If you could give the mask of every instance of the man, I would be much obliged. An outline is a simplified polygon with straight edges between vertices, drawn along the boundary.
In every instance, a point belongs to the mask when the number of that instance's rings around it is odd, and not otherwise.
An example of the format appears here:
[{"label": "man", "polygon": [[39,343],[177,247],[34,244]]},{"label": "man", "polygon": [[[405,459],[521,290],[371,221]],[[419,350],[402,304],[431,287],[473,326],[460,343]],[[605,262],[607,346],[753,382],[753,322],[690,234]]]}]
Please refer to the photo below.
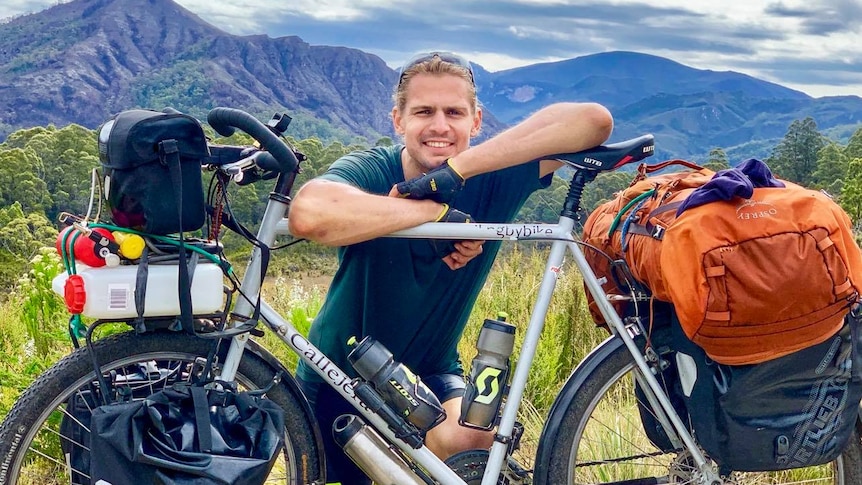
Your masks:
[{"label": "man", "polygon": [[[545,155],[583,150],[606,142],[612,129],[612,118],[604,107],[594,104],[563,103],[547,106],[517,125],[471,149],[469,140],[479,133],[482,120],[472,70],[468,61],[451,53],[441,52],[417,55],[401,69],[391,114],[395,131],[403,137],[404,145],[381,147],[347,155],[334,163],[326,173],[306,184],[297,193],[290,210],[289,225],[292,235],[339,247],[340,263],[324,304],[311,329],[309,339],[346,372],[354,372],[347,359],[349,338],[371,336],[386,346],[402,362],[422,379],[442,402],[448,418],[426,434],[426,445],[443,460],[462,450],[490,447],[494,434],[459,426],[458,421],[465,382],[456,348],[471,309],[491,267],[500,242],[462,241],[449,245],[429,240],[380,238],[388,233],[433,221],[445,221],[510,222],[532,191],[549,186],[553,172],[561,163],[549,160],[535,161]],[[297,371],[300,382],[314,408],[326,443],[328,477],[345,484],[370,483],[331,440],[332,421],[342,413],[356,413],[354,408],[323,382],[304,362]]]}]

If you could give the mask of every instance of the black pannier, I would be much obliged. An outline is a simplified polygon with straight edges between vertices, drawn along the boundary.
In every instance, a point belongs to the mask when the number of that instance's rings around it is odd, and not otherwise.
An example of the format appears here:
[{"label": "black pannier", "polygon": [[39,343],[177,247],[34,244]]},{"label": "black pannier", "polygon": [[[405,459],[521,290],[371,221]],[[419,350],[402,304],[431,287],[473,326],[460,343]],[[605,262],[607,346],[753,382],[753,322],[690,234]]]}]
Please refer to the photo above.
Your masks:
[{"label": "black pannier", "polygon": [[147,483],[169,485],[259,485],[265,482],[284,445],[284,411],[274,402],[263,398],[261,391],[241,392],[205,388],[198,384],[177,383],[138,401],[100,406],[94,410],[90,422],[89,448],[91,455],[99,459],[90,461],[90,476],[93,483],[116,484]]},{"label": "black pannier", "polygon": [[[718,464],[722,473],[733,471],[775,471],[824,464],[836,459],[848,444],[858,420],[859,403],[862,398],[862,367],[859,319],[854,312],[848,315],[841,330],[824,342],[776,359],[757,364],[733,366],[716,363],[697,345],[686,336],[670,304],[656,302],[653,311],[654,319],[649,338],[652,348],[666,361],[657,377],[677,412],[708,456]],[[646,435],[655,446],[665,452],[673,451],[674,447],[649,404],[642,388],[636,383],[635,388],[640,416]]]},{"label": "black pannier", "polygon": [[105,193],[113,221],[116,225],[154,234],[163,235],[200,229],[204,225],[206,215],[201,175],[201,163],[209,154],[206,138],[200,123],[192,117],[179,113],[169,113],[140,109],[134,109],[121,112],[101,126],[98,137],[99,154],[103,172]]},{"label": "black pannier", "polygon": [[719,464],[723,471],[761,471],[780,470],[824,464],[836,459],[845,449],[856,425],[862,393],[858,320],[851,314],[846,317],[844,327],[828,340],[785,356],[757,364],[733,366],[716,363],[709,358],[701,348],[689,340],[676,320],[671,327],[673,345],[676,351],[674,367],[679,376],[677,389],[682,395],[694,435],[707,454]]}]

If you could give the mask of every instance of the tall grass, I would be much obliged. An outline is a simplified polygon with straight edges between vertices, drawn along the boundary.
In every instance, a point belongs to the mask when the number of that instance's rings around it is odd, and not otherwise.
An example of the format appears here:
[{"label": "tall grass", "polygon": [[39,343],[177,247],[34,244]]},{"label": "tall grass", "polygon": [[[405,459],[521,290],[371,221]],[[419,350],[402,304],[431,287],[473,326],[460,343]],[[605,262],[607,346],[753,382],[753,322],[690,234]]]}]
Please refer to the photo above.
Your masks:
[{"label": "tall grass", "polygon": [[51,291],[51,281],[62,269],[60,259],[52,249],[43,249],[31,261],[31,270],[20,278],[15,288],[0,304],[0,417],[5,416],[17,397],[36,377],[53,363],[71,350],[68,328],[69,316],[61,299]]},{"label": "tall grass", "polygon": [[[587,311],[581,276],[572,265],[565,265],[558,273],[556,289],[544,322],[544,326],[529,373],[529,377],[517,419],[524,425],[519,461],[524,465],[530,467],[546,416],[561,387],[582,358],[608,335],[604,330],[596,328]],[[517,326],[515,349],[511,360],[513,369],[520,364],[520,351],[545,269],[546,251],[527,246],[515,245],[499,257],[474,308],[458,349],[467,369],[476,352],[475,346],[484,318],[493,318],[501,310],[508,314],[507,321]]]},{"label": "tall grass", "polygon": [[[49,281],[63,267],[49,252],[40,254],[33,263],[34,271],[22,278],[18,286],[0,305],[0,419],[8,412],[18,395],[40,373],[72,349],[68,333],[68,314],[51,292]],[[516,457],[522,465],[530,469],[546,416],[561,387],[572,371],[588,352],[606,337],[606,332],[595,327],[587,312],[580,275],[570,265],[557,270],[557,290],[553,296],[529,375],[529,379],[519,411],[519,421],[525,425],[520,449]],[[501,311],[508,313],[508,321],[517,326],[513,366],[521,365],[520,351],[543,274],[546,251],[526,246],[514,246],[499,257],[474,308],[459,346],[459,352],[467,370],[476,352],[475,345],[483,320],[494,317]],[[614,388],[615,398],[607,400],[594,415],[602,424],[597,435],[586,432],[584,443],[594,448],[580,450],[588,455],[592,451],[598,458],[624,455],[628,449],[637,450],[647,448],[649,443],[634,440],[643,434],[629,380]],[[294,270],[271,276],[264,290],[265,297],[276,310],[287,317],[300,332],[306,333],[325,296],[325,285],[310,285],[300,272]],[[261,342],[291,369],[295,369],[298,359],[274,336],[268,332]],[[773,475],[800,479],[819,479],[824,471],[806,469],[780,472]],[[609,465],[615,474],[620,473],[618,465]],[[595,471],[601,476],[606,470],[599,466]]]},{"label": "tall grass", "polygon": [[[593,348],[607,336],[606,332],[595,327],[587,312],[581,278],[572,265],[558,272],[557,288],[544,323],[544,327],[530,371],[528,383],[520,409],[519,420],[524,426],[521,459],[523,464],[530,465],[547,414],[559,390],[577,364]],[[525,246],[514,246],[499,257],[474,307],[459,346],[459,353],[467,371],[476,352],[475,344],[484,319],[493,318],[501,311],[508,314],[508,321],[517,326],[515,350],[511,360],[513,368],[520,363],[520,352],[543,275],[547,251]],[[280,314],[287,315],[299,332],[306,332],[325,295],[325,290],[318,286],[308,287],[303,285],[301,280],[278,276],[273,283],[266,286],[266,298]],[[268,334],[262,343],[292,369],[296,368],[297,358],[275,337]]]},{"label": "tall grass", "polygon": [[[68,328],[69,317],[60,301],[50,290],[50,279],[63,269],[58,260],[44,253],[34,270],[0,306],[0,417],[5,416],[18,394],[42,371],[71,350]],[[520,417],[525,426],[524,442],[525,454],[530,454],[538,439],[544,419],[560,387],[582,357],[606,335],[603,331],[596,329],[586,312],[580,276],[575,271],[564,268],[558,275],[558,284],[531,369]],[[521,347],[544,269],[545,252],[527,246],[513,247],[499,257],[475,306],[458,349],[467,370],[476,351],[475,345],[483,320],[495,317],[500,310],[508,313],[508,321],[517,326],[516,345],[512,363],[517,366]],[[317,313],[325,296],[325,287],[307,285],[297,271],[285,271],[269,276],[264,292],[267,301],[278,311],[287,317],[300,332],[307,333],[311,320]],[[269,333],[260,341],[292,370],[296,368],[297,358],[275,337]]]}]

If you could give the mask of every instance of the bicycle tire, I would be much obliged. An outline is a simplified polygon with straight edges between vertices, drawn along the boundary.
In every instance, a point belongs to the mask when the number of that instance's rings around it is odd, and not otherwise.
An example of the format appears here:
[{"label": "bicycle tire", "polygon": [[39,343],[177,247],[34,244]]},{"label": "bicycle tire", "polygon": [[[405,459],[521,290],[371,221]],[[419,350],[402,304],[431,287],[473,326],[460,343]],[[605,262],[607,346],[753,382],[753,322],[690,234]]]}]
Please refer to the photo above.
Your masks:
[{"label": "bicycle tire", "polygon": [[[583,370],[589,374],[580,376],[580,383],[569,395],[573,396],[562,415],[557,429],[542,437],[551,441],[542,445],[549,453],[547,464],[533,480],[538,484],[614,483],[632,480],[627,483],[700,483],[695,480],[697,474],[686,451],[664,452],[650,441],[643,428],[638,413],[633,381],[634,361],[626,347],[619,345],[594,365]],[[858,423],[846,451],[835,461],[821,466],[777,472],[745,473],[734,472],[726,482],[740,485],[792,483],[848,485],[862,483],[862,424]]]},{"label": "bicycle tire", "polygon": [[[0,485],[40,484],[88,482],[87,470],[71,470],[60,442],[60,423],[64,415],[70,416],[65,405],[71,396],[87,392],[95,378],[91,355],[86,348],[81,348],[63,358],[37,378],[19,398],[0,427]],[[114,372],[110,377],[129,379],[130,369],[140,368],[137,363],[145,363],[157,371],[146,373],[147,381],[134,380],[134,386],[148,394],[178,380],[170,375],[186,378],[191,365],[200,365],[200,359],[207,356],[214,341],[176,332],[157,332],[141,335],[129,332],[106,337],[92,344],[104,374]],[[313,425],[303,411],[303,399],[282,382],[269,389],[265,396],[285,409],[285,450],[266,482],[293,485],[310,483],[319,478],[320,457]],[[272,383],[277,370],[258,355],[246,350],[237,372],[237,381],[241,389],[261,389]],[[69,444],[79,441],[66,437],[67,452]]]}]

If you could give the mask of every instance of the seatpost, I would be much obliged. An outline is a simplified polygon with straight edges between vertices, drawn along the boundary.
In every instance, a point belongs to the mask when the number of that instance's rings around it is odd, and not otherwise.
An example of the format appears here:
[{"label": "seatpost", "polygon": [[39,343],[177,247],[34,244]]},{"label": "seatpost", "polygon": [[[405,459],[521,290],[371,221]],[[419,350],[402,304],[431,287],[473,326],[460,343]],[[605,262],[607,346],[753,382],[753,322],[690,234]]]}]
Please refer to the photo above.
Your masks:
[{"label": "seatpost", "polygon": [[580,204],[583,191],[587,183],[591,182],[596,177],[597,172],[593,170],[586,170],[580,169],[575,172],[572,180],[561,212],[561,216],[577,220],[578,218],[577,213],[580,208]]}]

